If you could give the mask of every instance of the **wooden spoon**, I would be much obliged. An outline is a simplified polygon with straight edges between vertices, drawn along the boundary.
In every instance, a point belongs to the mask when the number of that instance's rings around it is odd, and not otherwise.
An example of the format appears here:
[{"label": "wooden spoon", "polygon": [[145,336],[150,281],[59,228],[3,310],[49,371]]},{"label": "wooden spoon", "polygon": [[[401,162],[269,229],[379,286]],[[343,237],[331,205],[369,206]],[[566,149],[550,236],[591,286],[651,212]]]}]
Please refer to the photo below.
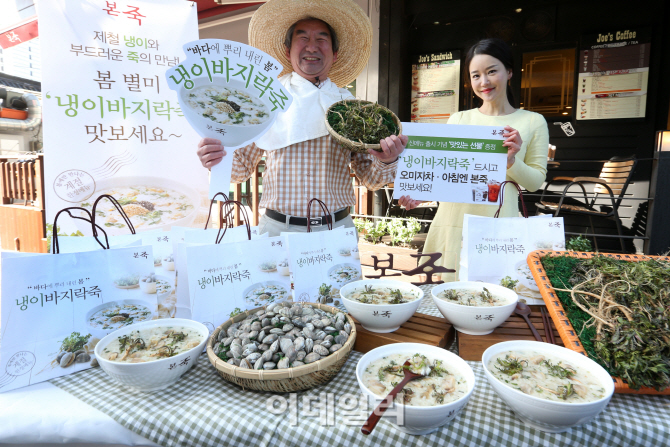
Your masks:
[{"label": "wooden spoon", "polygon": [[514,313],[524,318],[526,322],[534,336],[537,341],[542,342],[544,341],[536,329],[532,324],[529,318],[531,314],[531,310],[529,306],[525,303],[518,301]]},{"label": "wooden spoon", "polygon": [[402,381],[392,389],[390,393],[386,397],[377,407],[370,416],[361,430],[363,434],[368,435],[373,431],[386,409],[390,407],[397,394],[401,391],[407,383],[415,379],[424,377],[425,375],[413,373],[410,369],[411,364],[408,359],[403,365],[404,377]]}]

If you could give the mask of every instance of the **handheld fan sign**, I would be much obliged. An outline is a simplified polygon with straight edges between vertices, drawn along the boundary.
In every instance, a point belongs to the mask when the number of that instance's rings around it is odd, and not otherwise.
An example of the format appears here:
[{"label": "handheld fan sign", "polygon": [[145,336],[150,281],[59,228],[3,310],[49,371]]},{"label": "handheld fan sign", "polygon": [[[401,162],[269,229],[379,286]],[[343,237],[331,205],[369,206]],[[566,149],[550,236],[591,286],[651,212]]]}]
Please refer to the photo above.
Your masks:
[{"label": "handheld fan sign", "polygon": [[253,47],[238,42],[216,39],[202,39],[185,44],[183,48],[188,57],[180,64],[166,71],[166,76],[169,87],[177,92],[181,109],[188,122],[200,136],[221,140],[224,146],[232,148],[239,147],[254,141],[268,130],[276,119],[278,113],[286,111],[292,102],[292,97],[276,78],[282,70],[282,65],[278,61],[267,54]]}]

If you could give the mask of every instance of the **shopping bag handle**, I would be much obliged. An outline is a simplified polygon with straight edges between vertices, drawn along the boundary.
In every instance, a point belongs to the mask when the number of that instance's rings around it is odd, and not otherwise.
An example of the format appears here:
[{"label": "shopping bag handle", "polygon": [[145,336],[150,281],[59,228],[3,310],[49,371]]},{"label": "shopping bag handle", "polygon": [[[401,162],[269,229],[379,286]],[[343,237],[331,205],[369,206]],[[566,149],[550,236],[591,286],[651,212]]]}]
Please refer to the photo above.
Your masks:
[{"label": "shopping bag handle", "polygon": [[523,212],[523,217],[528,218],[528,214],[525,203],[523,199],[523,195],[522,190],[516,182],[512,181],[505,181],[501,183],[501,185],[499,194],[500,198],[500,204],[493,218],[498,218],[502,207],[504,202],[504,190],[505,184],[510,183],[514,185],[517,188],[520,199],[521,197],[521,201]]},{"label": "shopping bag handle", "polygon": [[[109,249],[109,244],[107,234],[101,227],[94,223],[90,212],[86,209],[82,207],[69,207],[60,210],[55,216],[52,231],[52,254],[60,254],[58,235],[58,229],[57,222],[61,213],[66,212],[72,218],[82,220],[91,224],[93,229],[96,227],[105,235],[105,247],[96,236],[95,241],[104,249]],[[71,210],[77,210],[84,211],[88,215],[89,219],[82,217],[72,215]]]},{"label": "shopping bag handle", "polygon": [[222,192],[217,192],[211,200],[210,203],[208,215],[204,229],[206,230],[211,217],[212,208],[217,197],[220,195],[225,199],[223,201],[219,201],[219,216],[220,220],[219,225],[220,230],[223,225],[224,221],[224,217],[222,213],[223,203],[229,200],[228,196]]},{"label": "shopping bag handle", "polygon": [[[320,207],[322,212],[324,216],[330,216],[331,214],[328,209],[324,202],[317,198],[313,198],[308,202],[307,209],[307,233],[311,232],[311,207],[313,202],[317,202]],[[328,229],[331,230],[333,229],[333,224],[334,216],[331,216],[330,222],[328,222]]]},{"label": "shopping bag handle", "polygon": [[[103,199],[108,199],[114,206],[124,220],[130,231],[132,235],[136,234],[135,228],[127,215],[117,200],[113,196],[106,194],[101,194],[95,201],[93,205],[91,213],[92,219],[93,224],[95,224],[96,215],[96,211],[98,203]],[[93,228],[93,234],[96,239],[98,238],[96,228],[97,224]]]},{"label": "shopping bag handle", "polygon": [[[240,201],[228,200],[222,203],[221,207],[225,214],[226,217],[231,214],[234,210],[234,206],[238,205],[243,215],[244,221],[247,231],[248,240],[251,240],[251,228],[249,222],[248,215],[245,208]],[[229,226],[227,225],[224,227],[220,226],[215,243],[218,244],[221,242]],[[223,233],[220,232],[223,228]]]}]

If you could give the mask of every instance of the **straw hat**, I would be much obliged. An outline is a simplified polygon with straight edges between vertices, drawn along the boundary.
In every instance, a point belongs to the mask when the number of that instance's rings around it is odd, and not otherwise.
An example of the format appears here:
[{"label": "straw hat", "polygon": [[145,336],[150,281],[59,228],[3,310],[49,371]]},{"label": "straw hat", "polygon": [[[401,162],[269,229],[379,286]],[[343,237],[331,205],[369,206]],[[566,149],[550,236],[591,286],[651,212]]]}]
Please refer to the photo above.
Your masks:
[{"label": "straw hat", "polygon": [[288,30],[295,22],[310,17],[322,20],[327,23],[334,29],[339,41],[339,49],[337,59],[332,66],[328,76],[338,87],[343,87],[355,80],[367,64],[371,50],[373,32],[370,20],[362,9],[353,0],[270,0],[258,9],[254,14],[249,25],[248,36],[251,45],[269,54],[282,63],[284,69],[279,76],[293,72],[291,63],[285,54],[284,39]]}]

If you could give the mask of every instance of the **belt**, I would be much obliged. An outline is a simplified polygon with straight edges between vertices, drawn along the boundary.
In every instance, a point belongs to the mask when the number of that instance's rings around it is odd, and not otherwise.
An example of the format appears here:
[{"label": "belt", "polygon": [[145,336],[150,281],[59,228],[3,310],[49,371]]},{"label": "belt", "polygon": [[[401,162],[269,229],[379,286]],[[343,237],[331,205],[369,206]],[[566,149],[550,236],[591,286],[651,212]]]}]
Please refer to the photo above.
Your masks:
[{"label": "belt", "polygon": [[[331,223],[331,214],[326,216],[320,216],[310,217],[310,226],[318,226]],[[286,223],[286,215],[270,209],[266,209],[265,214],[267,217],[279,222]],[[307,226],[307,218],[297,217],[290,216],[289,221],[289,225]],[[348,216],[350,212],[349,208],[347,207],[335,213],[335,220],[336,222]]]}]

